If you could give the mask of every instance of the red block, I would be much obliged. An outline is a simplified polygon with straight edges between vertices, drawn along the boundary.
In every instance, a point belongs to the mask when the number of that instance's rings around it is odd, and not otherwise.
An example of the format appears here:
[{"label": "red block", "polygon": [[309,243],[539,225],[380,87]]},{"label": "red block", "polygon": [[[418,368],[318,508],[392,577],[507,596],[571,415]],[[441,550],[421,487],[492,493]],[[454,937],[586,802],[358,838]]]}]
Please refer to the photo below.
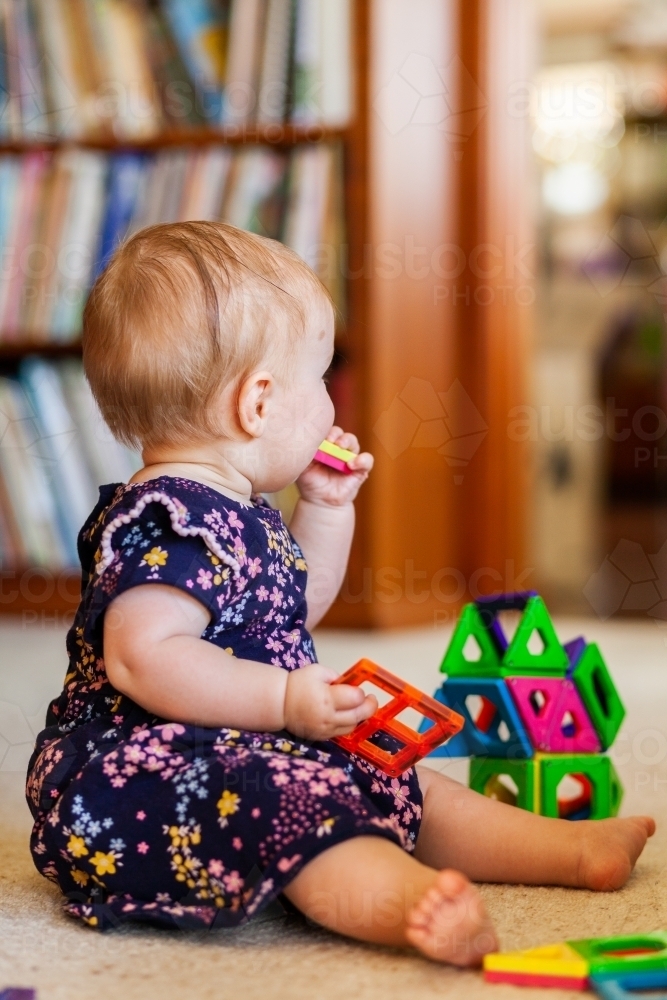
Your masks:
[{"label": "red block", "polygon": [[[350,734],[334,737],[333,741],[345,749],[356,754],[390,776],[397,777],[410,767],[463,728],[465,718],[368,659],[362,659],[342,675],[334,682],[359,686],[366,680],[394,696],[369,719],[358,724]],[[414,708],[423,715],[433,720],[434,725],[422,734],[394,718],[408,707]],[[405,744],[394,753],[382,749],[369,742],[369,738],[377,732],[383,732]]]},{"label": "red block", "polygon": [[586,990],[588,986],[588,977],[576,978],[564,976],[553,976],[543,974],[485,970],[484,975],[485,982],[508,983],[520,986],[580,990]]}]

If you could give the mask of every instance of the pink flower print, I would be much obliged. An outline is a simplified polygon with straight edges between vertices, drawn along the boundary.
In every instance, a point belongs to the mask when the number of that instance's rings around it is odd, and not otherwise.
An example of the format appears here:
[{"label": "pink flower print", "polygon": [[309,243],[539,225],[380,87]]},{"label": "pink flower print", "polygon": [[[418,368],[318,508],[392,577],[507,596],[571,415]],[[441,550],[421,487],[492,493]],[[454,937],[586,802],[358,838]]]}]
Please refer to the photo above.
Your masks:
[{"label": "pink flower print", "polygon": [[140,821],[143,821],[146,817],[146,813],[142,810],[140,810],[136,815],[136,819]]},{"label": "pink flower print", "polygon": [[291,669],[293,667],[296,665],[296,660],[289,652],[284,655],[284,664]]},{"label": "pink flower print", "polygon": [[232,841],[232,846],[237,850],[241,850],[243,846],[241,838],[237,837],[234,837]]},{"label": "pink flower print", "polygon": [[408,804],[407,796],[409,789],[407,785],[401,785],[398,779],[394,778],[391,783],[390,787],[390,791],[394,796],[394,804],[395,808],[399,809]]},{"label": "pink flower print", "polygon": [[323,796],[327,795],[329,790],[326,782],[322,781],[317,782],[312,780],[309,785],[309,790],[311,794],[319,796]]},{"label": "pink flower print", "polygon": [[[276,757],[269,760],[268,765],[270,768],[281,771],[290,769],[290,761],[282,757]],[[306,762],[307,761],[302,761],[302,767]]]},{"label": "pink flower print", "polygon": [[246,559],[246,548],[242,540],[237,536],[233,541],[233,550],[236,557],[240,564],[243,565]]},{"label": "pink flower print", "polygon": [[244,883],[238,871],[233,871],[233,872],[223,875],[223,881],[226,891],[233,894],[237,893],[242,889]]},{"label": "pink flower print", "polygon": [[208,870],[209,874],[216,878],[220,878],[224,870],[224,866],[221,860],[214,859],[210,859],[208,866]]},{"label": "pink flower print", "polygon": [[162,770],[165,766],[164,761],[158,760],[154,757],[150,756],[144,766],[147,771],[152,772]]},{"label": "pink flower print", "polygon": [[143,750],[138,746],[130,744],[124,747],[125,762],[137,765],[143,762],[146,756]]},{"label": "pink flower print", "polygon": [[114,715],[113,720],[114,724],[119,725],[121,725],[124,719],[125,718],[121,715]]},{"label": "pink flower print", "polygon": [[261,571],[261,562],[258,557],[248,561],[246,568],[247,572],[250,577],[254,579]]},{"label": "pink flower print", "polygon": [[243,524],[234,511],[230,511],[232,512],[228,512],[228,522],[231,528],[243,529]]},{"label": "pink flower print", "polygon": [[211,571],[200,568],[198,574],[196,582],[203,590],[209,590],[212,586],[212,577],[213,575]]},{"label": "pink flower print", "polygon": [[420,819],[422,815],[422,807],[417,804],[412,803],[412,808],[415,819]]},{"label": "pink flower print", "polygon": [[277,866],[280,871],[284,873],[288,871],[297,863],[302,859],[302,855],[298,854],[290,858],[283,857],[279,859]]},{"label": "pink flower print", "polygon": [[138,769],[136,765],[130,764],[126,764],[122,769],[122,773],[126,775],[131,776],[137,773]]},{"label": "pink flower print", "polygon": [[271,658],[270,663],[275,666],[280,667],[282,666],[282,664],[279,656],[275,656]]},{"label": "pink flower print", "polygon": [[165,740],[170,742],[174,740],[175,736],[185,734],[185,727],[179,724],[172,723],[156,727],[162,734]]},{"label": "pink flower print", "polygon": [[377,779],[373,779],[371,786],[371,793],[379,794],[382,790],[381,786]]},{"label": "pink flower print", "polygon": [[290,783],[289,775],[283,772],[278,772],[280,773],[274,775],[273,781],[276,786],[284,786]]},{"label": "pink flower print", "polygon": [[266,648],[273,651],[278,652],[282,651],[283,647],[282,643],[275,639],[270,637],[266,643]]},{"label": "pink flower print", "polygon": [[284,641],[291,646],[295,646],[299,644],[301,637],[299,632],[296,628],[290,632],[286,633],[284,632],[282,633]]},{"label": "pink flower print", "polygon": [[112,778],[110,784],[115,788],[122,788],[125,784],[128,779],[119,775]]},{"label": "pink flower print", "polygon": [[103,772],[108,776],[112,776],[117,774],[118,770],[117,765],[113,762],[105,762],[103,765]]},{"label": "pink flower print", "polygon": [[309,664],[312,662],[308,656],[304,654],[302,650],[298,650],[297,653],[298,664],[300,668],[301,667]]},{"label": "pink flower print", "polygon": [[259,601],[262,602],[269,598],[269,592],[262,584],[255,593]]},{"label": "pink flower print", "polygon": [[347,782],[347,778],[342,768],[333,767],[331,768],[326,768],[321,771],[321,777],[327,779],[330,785],[334,787]]},{"label": "pink flower print", "polygon": [[274,607],[278,607],[281,603],[283,598],[283,592],[278,589],[278,587],[274,586],[271,592],[270,599]]},{"label": "pink flower print", "polygon": [[145,855],[149,849],[149,845],[143,841],[137,844],[137,850],[140,854]]},{"label": "pink flower print", "polygon": [[252,809],[251,813],[251,817],[254,818],[258,818],[261,814],[261,810],[257,807],[256,807]]},{"label": "pink flower print", "polygon": [[188,579],[186,582],[186,586],[191,590],[194,585],[193,581],[192,579]]}]

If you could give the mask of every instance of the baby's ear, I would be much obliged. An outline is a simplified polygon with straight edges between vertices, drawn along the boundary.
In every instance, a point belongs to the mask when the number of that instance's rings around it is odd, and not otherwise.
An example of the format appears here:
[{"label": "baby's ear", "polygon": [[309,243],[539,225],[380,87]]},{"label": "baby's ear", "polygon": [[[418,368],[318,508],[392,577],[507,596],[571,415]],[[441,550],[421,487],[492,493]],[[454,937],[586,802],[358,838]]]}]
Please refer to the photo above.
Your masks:
[{"label": "baby's ear", "polygon": [[275,386],[275,379],[271,373],[265,370],[252,373],[242,382],[238,395],[238,419],[243,430],[252,437],[260,437],[263,433],[269,409]]}]

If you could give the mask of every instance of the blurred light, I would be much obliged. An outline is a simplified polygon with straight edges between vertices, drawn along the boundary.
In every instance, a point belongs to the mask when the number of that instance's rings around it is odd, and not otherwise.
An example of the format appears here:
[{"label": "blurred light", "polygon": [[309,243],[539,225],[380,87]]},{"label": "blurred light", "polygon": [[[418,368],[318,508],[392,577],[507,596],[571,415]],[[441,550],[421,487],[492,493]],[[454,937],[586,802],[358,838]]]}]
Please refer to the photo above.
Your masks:
[{"label": "blurred light", "polygon": [[607,148],[618,143],[624,132],[624,103],[622,81],[614,64],[606,62],[599,63],[569,64],[545,68],[538,75],[531,103],[531,110],[535,126],[533,144],[537,153],[551,162],[562,162],[574,154],[579,145],[593,143]]},{"label": "blurred light", "polygon": [[604,203],[609,194],[609,185],[603,174],[588,162],[569,162],[550,169],[544,175],[542,187],[543,200],[549,209],[562,215],[580,215],[594,211]]}]

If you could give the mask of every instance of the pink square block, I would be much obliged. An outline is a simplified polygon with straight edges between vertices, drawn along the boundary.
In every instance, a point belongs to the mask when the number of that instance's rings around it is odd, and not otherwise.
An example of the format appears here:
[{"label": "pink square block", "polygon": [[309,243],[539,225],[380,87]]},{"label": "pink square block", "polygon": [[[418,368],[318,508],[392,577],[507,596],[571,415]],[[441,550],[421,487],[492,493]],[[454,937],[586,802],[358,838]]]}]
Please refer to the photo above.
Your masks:
[{"label": "pink square block", "polygon": [[597,753],[601,751],[601,745],[596,731],[573,682],[566,678],[528,677],[506,677],[506,682],[535,749],[553,753]]}]

